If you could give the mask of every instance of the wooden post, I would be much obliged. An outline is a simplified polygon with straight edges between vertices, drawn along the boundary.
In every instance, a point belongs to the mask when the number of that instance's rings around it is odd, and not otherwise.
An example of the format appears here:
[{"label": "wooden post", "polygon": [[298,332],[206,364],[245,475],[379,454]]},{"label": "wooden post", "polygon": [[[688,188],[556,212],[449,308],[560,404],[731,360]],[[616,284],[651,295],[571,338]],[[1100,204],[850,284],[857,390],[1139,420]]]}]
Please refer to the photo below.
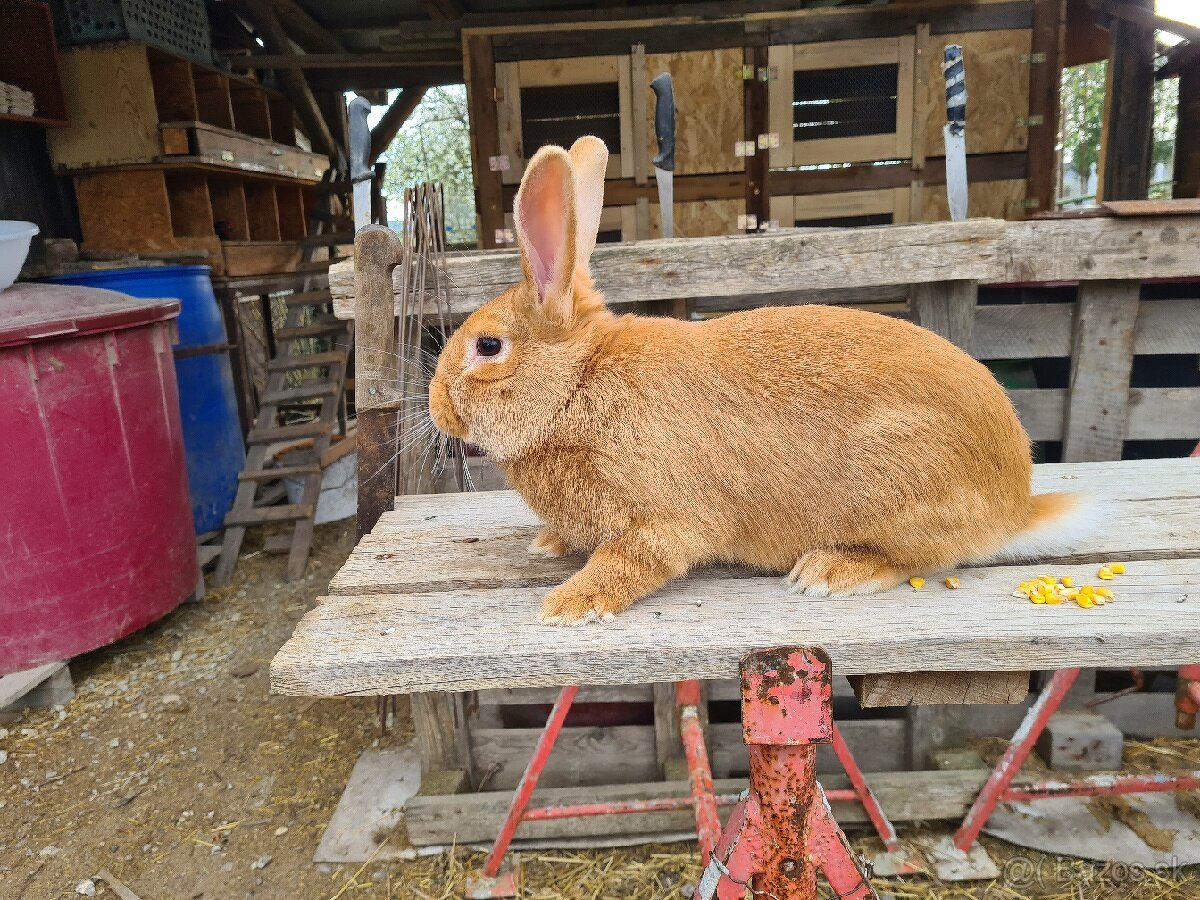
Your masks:
[{"label": "wooden post", "polygon": [[1034,120],[1039,116],[1041,121],[1030,125],[1028,132],[1026,187],[1026,208],[1028,212],[1054,211],[1058,165],[1057,139],[1060,113],[1060,87],[1063,39],[1065,30],[1066,0],[1034,0],[1029,89],[1029,117]]},{"label": "wooden post", "polygon": [[744,140],[754,142],[757,152],[746,158],[745,179],[746,214],[756,216],[759,225],[767,221],[770,213],[770,198],[768,181],[769,169],[769,149],[757,149],[758,136],[767,134],[769,126],[768,82],[761,77],[769,72],[767,46],[753,46],[744,48],[744,64],[753,68],[753,77],[744,80]]},{"label": "wooden post", "polygon": [[1135,327],[1139,308],[1140,283],[1136,281],[1095,281],[1081,283],[1076,308],[1070,382],[1065,416],[1063,462],[1120,460],[1127,428],[1130,374],[1132,368]]},{"label": "wooden post", "polygon": [[[412,694],[410,702],[417,747],[421,758],[423,778],[431,773],[450,772],[464,772],[469,783],[472,777],[468,726],[463,694],[426,692]],[[451,779],[452,783],[460,779]]]},{"label": "wooden post", "polygon": [[1191,198],[1200,197],[1200,55],[1196,55],[1179,73],[1178,121],[1176,138],[1174,178],[1175,182],[1173,196],[1177,198]]},{"label": "wooden post", "polygon": [[370,532],[382,514],[393,508],[396,491],[397,460],[395,455],[397,412],[394,406],[383,406],[373,398],[385,396],[385,388],[395,381],[394,353],[396,340],[393,270],[400,263],[403,249],[400,237],[385,227],[369,225],[359,230],[355,243],[355,383],[358,414],[358,464],[359,468],[357,528],[359,538]]},{"label": "wooden post", "polygon": [[969,349],[975,318],[978,286],[976,282],[967,280],[915,284],[912,286],[911,301],[913,314],[917,323],[947,339],[965,351]]},{"label": "wooden post", "polygon": [[497,248],[496,231],[504,228],[503,189],[500,173],[491,171],[488,158],[500,155],[499,133],[495,92],[496,88],[495,67],[491,37],[484,35],[473,35],[466,38],[469,72],[469,115],[473,141],[473,163],[477,193],[477,207],[480,224],[479,243],[482,249]]},{"label": "wooden post", "polygon": [[[1144,200],[1148,195],[1151,164],[1155,38],[1153,28],[1115,16],[1110,24],[1109,87],[1106,103],[1099,200]],[[1153,0],[1128,0],[1129,4],[1140,6],[1153,13]]]}]

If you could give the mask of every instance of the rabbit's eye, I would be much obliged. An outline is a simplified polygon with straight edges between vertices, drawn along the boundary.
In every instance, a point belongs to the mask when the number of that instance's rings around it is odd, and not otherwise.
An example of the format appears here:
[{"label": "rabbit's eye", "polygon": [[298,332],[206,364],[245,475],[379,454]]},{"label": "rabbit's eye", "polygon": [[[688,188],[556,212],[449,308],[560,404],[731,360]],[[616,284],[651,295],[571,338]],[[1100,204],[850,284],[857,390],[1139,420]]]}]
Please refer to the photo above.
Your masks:
[{"label": "rabbit's eye", "polygon": [[476,351],[480,356],[489,357],[499,354],[502,348],[502,340],[492,337],[479,337],[476,342]]}]

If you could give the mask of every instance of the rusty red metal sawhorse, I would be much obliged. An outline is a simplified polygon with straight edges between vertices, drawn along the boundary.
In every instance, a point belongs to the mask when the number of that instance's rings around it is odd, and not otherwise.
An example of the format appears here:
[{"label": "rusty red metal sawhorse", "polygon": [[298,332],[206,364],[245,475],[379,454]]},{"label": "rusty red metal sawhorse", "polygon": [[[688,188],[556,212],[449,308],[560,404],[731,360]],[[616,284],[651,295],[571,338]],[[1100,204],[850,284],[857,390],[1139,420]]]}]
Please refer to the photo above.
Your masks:
[{"label": "rusty red metal sawhorse", "polygon": [[[743,898],[747,885],[779,900],[815,900],[819,870],[842,899],[853,900],[876,897],[869,883],[869,867],[853,853],[832,815],[829,799],[861,801],[890,853],[900,854],[896,835],[834,724],[831,710],[832,668],[827,655],[818,648],[779,648],[746,654],[740,665],[743,731],[750,758],[750,788],[739,796],[716,796],[699,716],[700,688],[698,680],[677,683],[676,694],[691,788],[690,797],[532,808],[527,806],[578,688],[562,688],[527,768],[515,792],[500,833],[480,873],[470,878],[466,895],[471,898],[516,897],[515,872],[502,870],[503,859],[519,824],[524,821],[652,811],[693,807],[705,871],[696,895],[705,900]],[[816,779],[816,744],[832,744],[854,788],[826,794]],[[732,804],[733,809],[722,833],[716,808]]]},{"label": "rusty red metal sawhorse", "polygon": [[[943,880],[995,879],[1001,873],[977,844],[979,836],[999,802],[1071,797],[1110,796],[1138,793],[1187,791],[1200,789],[1200,771],[1184,775],[1147,774],[1129,775],[1102,774],[1073,780],[1047,779],[1013,788],[1012,782],[1080,673],[1079,667],[1056,670],[1026,715],[1007,748],[954,835],[931,846],[929,852],[936,874]],[[1176,726],[1181,730],[1194,729],[1200,705],[1200,665],[1179,666],[1176,700]]]}]

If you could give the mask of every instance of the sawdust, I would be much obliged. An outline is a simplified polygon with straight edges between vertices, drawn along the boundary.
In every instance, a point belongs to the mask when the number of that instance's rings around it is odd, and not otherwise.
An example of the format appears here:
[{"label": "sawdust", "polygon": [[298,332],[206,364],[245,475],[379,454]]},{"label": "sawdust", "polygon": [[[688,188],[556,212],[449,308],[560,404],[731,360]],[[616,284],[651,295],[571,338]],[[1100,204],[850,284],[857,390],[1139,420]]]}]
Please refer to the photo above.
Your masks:
[{"label": "sawdust", "polygon": [[1169,852],[1174,848],[1175,835],[1172,831],[1158,827],[1144,811],[1132,805],[1124,796],[1092,797],[1087,804],[1088,810],[1107,831],[1115,821],[1124,825],[1132,831],[1148,846],[1161,852]]}]

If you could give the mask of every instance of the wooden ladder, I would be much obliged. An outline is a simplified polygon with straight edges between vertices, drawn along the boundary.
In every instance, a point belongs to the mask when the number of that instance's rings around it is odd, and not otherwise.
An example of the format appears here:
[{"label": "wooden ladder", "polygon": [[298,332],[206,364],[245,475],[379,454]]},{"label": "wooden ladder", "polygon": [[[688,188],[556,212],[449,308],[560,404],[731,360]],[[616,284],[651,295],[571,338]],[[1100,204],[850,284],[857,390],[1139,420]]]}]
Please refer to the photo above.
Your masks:
[{"label": "wooden ladder", "polygon": [[[275,354],[268,363],[266,389],[253,427],[247,436],[248,454],[233,504],[224,520],[225,534],[213,581],[220,586],[230,582],[247,528],[277,522],[293,522],[291,540],[267,542],[268,550],[285,549],[288,554],[287,581],[302,579],[311,547],[316,510],[322,483],[322,458],[328,451],[336,428],[346,383],[348,357],[353,344],[352,324],[334,319],[328,280],[328,267],[335,259],[323,260],[313,260],[319,246],[347,243],[331,235],[329,241],[309,238],[301,271],[312,272],[301,291],[285,297],[287,308],[284,325],[275,334]],[[281,406],[308,401],[319,401],[319,411],[312,420],[280,425],[278,419]],[[273,466],[267,452],[272,444],[311,439],[312,449],[288,454],[300,458],[283,466]],[[299,503],[274,504],[280,492],[271,484],[285,478],[303,478],[303,487]],[[331,349],[319,352],[293,352],[301,340],[328,339]],[[329,216],[320,210],[313,213],[310,230],[320,235]],[[292,373],[309,369],[309,376],[297,382]]]}]

